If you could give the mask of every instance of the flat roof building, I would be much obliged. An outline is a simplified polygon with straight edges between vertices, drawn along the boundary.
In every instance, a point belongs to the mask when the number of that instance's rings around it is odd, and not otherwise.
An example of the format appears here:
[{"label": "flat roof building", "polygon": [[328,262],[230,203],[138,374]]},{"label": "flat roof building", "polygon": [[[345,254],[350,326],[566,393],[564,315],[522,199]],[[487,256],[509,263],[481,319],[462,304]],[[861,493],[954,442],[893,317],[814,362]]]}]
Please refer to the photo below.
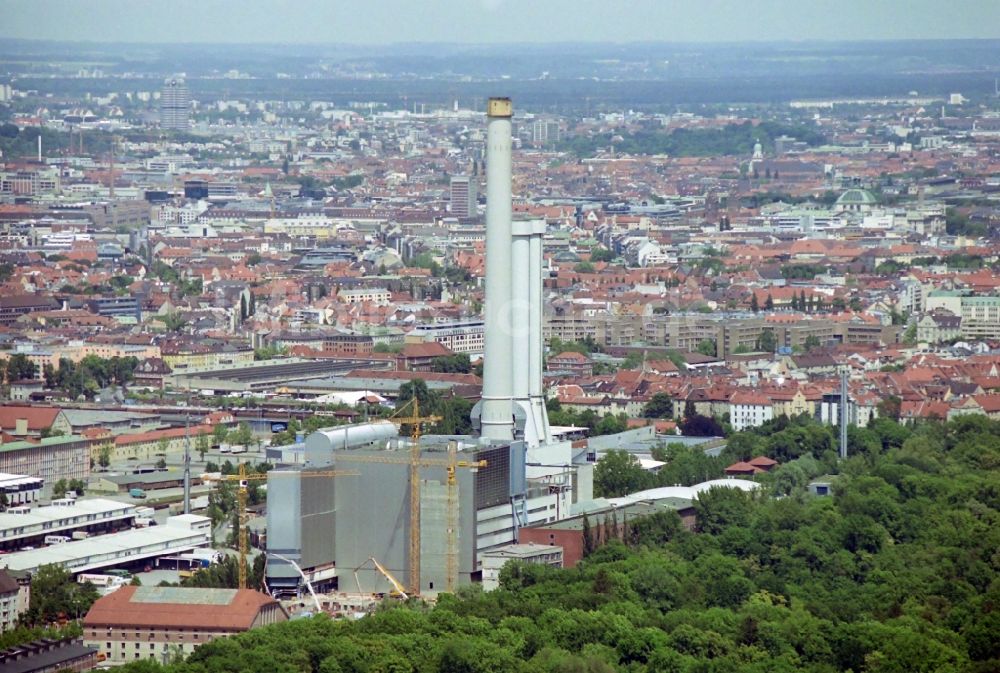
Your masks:
[{"label": "flat roof building", "polygon": [[[561,562],[567,567],[574,567],[583,557],[585,548],[589,544],[595,547],[611,539],[623,539],[629,523],[635,519],[665,512],[677,512],[683,525],[690,528],[694,525],[694,509],[692,500],[680,497],[665,497],[654,501],[630,503],[618,506],[609,501],[597,500],[589,508],[587,503],[581,503],[581,508],[587,508],[586,512],[572,517],[550,522],[544,522],[518,529],[518,540],[522,545],[531,544],[544,548],[551,547],[561,549]],[[591,536],[589,542],[583,538],[587,535]]]},{"label": "flat roof building", "polygon": [[103,498],[82,500],[57,500],[51,505],[34,508],[27,512],[10,511],[0,512],[0,550],[20,549],[29,545],[39,545],[48,535],[59,535],[70,536],[73,532],[80,531],[95,534],[107,533],[131,527],[136,516],[136,509],[134,505]]},{"label": "flat roof building", "polygon": [[40,478],[24,475],[0,473],[0,493],[6,494],[6,507],[15,507],[36,502],[39,498],[41,490],[44,484],[44,480]]},{"label": "flat roof building", "polygon": [[0,566],[11,570],[36,571],[41,565],[58,564],[74,574],[97,569],[128,565],[136,565],[140,562],[199,548],[209,544],[211,520],[206,517],[191,514],[169,517],[165,525],[131,530],[82,540],[63,543],[43,548],[7,554],[0,557]]},{"label": "flat roof building", "polygon": [[560,546],[529,543],[527,544],[513,544],[484,552],[481,556],[482,566],[482,586],[485,591],[490,591],[499,587],[499,577],[501,569],[510,561],[516,560],[528,563],[546,565],[558,568],[563,568],[563,550]]},{"label": "flat roof building", "polygon": [[161,128],[176,130],[188,130],[189,126],[190,106],[190,95],[185,80],[180,78],[171,78],[165,80],[160,99],[160,106]]}]

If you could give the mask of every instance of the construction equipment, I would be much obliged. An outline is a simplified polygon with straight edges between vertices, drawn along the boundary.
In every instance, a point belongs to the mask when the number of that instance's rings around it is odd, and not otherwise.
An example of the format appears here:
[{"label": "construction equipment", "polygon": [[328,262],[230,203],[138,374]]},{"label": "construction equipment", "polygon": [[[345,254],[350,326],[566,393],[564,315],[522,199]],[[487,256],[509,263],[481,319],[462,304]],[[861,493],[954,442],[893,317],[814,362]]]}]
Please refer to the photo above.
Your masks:
[{"label": "construction equipment", "polygon": [[393,585],[395,594],[404,601],[408,599],[408,596],[400,582],[373,557],[369,557],[364,563],[354,569],[354,574],[358,589],[359,594],[365,593],[362,589],[358,573],[358,571],[365,567],[369,562]]},{"label": "construction equipment", "polygon": [[321,604],[310,580],[297,562],[283,555],[272,552],[268,552],[269,555],[289,563],[299,574],[305,583],[314,603],[318,615],[323,612]]},{"label": "construction equipment", "polygon": [[238,482],[238,488],[237,492],[239,523],[240,527],[238,540],[239,562],[239,588],[243,589],[247,588],[247,558],[249,551],[249,543],[247,527],[248,518],[247,511],[248,486],[250,481],[266,481],[269,474],[308,477],[324,477],[357,476],[357,471],[332,470],[303,472],[293,471],[278,471],[271,473],[247,473],[245,464],[240,462],[238,474],[232,475],[223,475],[220,480],[230,482]]},{"label": "construction equipment", "polygon": [[[446,585],[447,591],[452,591],[457,578],[457,499],[454,494],[456,485],[455,470],[459,467],[476,469],[487,466],[486,461],[457,461],[457,447],[450,445],[448,459],[435,459],[421,458],[419,441],[423,424],[442,420],[439,416],[420,416],[418,398],[414,397],[401,407],[388,420],[399,426],[409,425],[411,444],[409,458],[382,456],[358,456],[345,452],[337,453],[335,460],[351,462],[410,464],[409,479],[410,483],[409,508],[410,529],[408,543],[409,594],[414,596],[420,593],[420,569],[421,547],[420,516],[420,467],[445,467],[448,472],[449,497],[448,566]],[[408,407],[413,408],[410,416],[398,415]]]}]

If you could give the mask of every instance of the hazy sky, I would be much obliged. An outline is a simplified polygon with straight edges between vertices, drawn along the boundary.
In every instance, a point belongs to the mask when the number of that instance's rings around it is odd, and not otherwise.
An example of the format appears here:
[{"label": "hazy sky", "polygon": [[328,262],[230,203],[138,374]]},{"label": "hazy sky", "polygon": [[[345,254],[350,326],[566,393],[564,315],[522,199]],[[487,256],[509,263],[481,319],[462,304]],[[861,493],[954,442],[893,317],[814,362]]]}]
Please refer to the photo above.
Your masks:
[{"label": "hazy sky", "polygon": [[351,0],[0,0],[0,37],[127,42],[231,42],[380,44],[393,42],[652,41],[829,40],[920,38],[1000,38],[1000,0]]}]

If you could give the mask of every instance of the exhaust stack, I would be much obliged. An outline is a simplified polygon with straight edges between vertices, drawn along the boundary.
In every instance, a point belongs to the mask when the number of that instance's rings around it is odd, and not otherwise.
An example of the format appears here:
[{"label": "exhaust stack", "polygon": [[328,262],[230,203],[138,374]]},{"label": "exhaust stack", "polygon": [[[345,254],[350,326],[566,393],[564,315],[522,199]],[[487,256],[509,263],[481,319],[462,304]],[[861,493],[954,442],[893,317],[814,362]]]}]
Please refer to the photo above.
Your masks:
[{"label": "exhaust stack", "polygon": [[484,353],[484,378],[480,416],[482,437],[502,441],[513,440],[513,374],[511,365],[513,357],[509,318],[512,298],[511,266],[512,258],[511,224],[512,208],[512,139],[512,104],[509,98],[490,98],[487,109],[487,168],[485,328]]},{"label": "exhaust stack", "polygon": [[551,440],[542,391],[542,310],[542,238],[545,232],[545,220],[512,220],[511,100],[507,98],[490,98],[487,110],[486,270],[484,367],[482,399],[472,411],[473,425],[479,428],[481,437],[496,441],[523,440],[533,447]]}]

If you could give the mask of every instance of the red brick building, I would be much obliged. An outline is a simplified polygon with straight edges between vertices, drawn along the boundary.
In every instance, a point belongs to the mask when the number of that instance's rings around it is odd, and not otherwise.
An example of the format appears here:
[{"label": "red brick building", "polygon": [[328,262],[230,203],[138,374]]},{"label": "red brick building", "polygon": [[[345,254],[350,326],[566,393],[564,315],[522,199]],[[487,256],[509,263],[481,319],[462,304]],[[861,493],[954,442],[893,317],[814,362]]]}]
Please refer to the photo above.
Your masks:
[{"label": "red brick building", "polygon": [[639,518],[665,512],[677,512],[685,528],[692,529],[695,523],[695,511],[691,501],[679,498],[670,498],[654,502],[643,501],[615,508],[608,507],[570,518],[548,523],[542,523],[519,529],[518,543],[557,546],[563,547],[563,567],[574,567],[583,557],[586,544],[585,529],[589,528],[591,544],[596,548],[613,539],[622,539],[626,534],[630,524]]}]

